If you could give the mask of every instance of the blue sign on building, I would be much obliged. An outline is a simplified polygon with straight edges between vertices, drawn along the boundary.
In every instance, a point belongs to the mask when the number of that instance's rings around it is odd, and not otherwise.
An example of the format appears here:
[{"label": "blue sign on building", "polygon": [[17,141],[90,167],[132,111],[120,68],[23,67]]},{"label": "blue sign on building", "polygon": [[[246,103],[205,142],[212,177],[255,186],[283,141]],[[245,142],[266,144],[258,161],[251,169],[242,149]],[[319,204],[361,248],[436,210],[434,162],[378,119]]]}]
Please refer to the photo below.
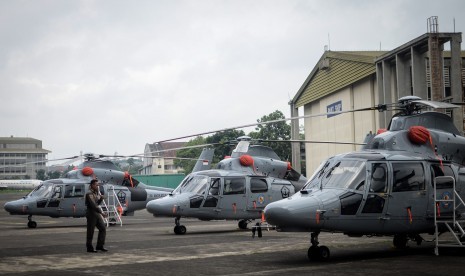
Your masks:
[{"label": "blue sign on building", "polygon": [[[342,101],[338,101],[336,102],[331,104],[327,106],[327,113],[341,112],[342,110]],[[340,114],[328,114],[327,117],[328,118],[338,115]]]}]

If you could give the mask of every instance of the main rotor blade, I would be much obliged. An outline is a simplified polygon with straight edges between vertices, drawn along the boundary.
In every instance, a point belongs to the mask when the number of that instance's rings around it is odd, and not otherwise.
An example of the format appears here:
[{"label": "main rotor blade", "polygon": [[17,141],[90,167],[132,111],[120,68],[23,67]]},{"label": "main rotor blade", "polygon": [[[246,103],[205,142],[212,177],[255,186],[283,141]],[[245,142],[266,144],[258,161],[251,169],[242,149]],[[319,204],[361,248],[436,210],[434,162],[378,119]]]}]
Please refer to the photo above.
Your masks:
[{"label": "main rotor blade", "polygon": [[324,141],[306,140],[272,140],[266,139],[268,140],[263,140],[257,139],[257,141],[262,142],[291,142],[308,143],[327,144],[333,144],[352,145],[366,145],[366,143],[345,142],[333,141]]},{"label": "main rotor blade", "polygon": [[[196,145],[167,149],[152,151],[150,151],[150,154],[166,152],[170,151],[174,151],[186,149],[200,148],[224,144],[228,144],[230,142],[218,142],[216,143],[211,143]],[[135,157],[154,157],[152,156],[147,156],[146,153],[139,153],[141,154],[127,155],[120,155],[116,156],[108,155],[99,155],[102,157],[118,157],[122,158]],[[160,143],[162,142],[158,142],[156,143]]]},{"label": "main rotor blade", "polygon": [[[79,156],[75,156],[71,157],[63,158],[43,160],[31,162],[27,162],[18,164],[5,165],[1,165],[0,168],[17,167],[22,167],[26,165],[34,164],[45,163],[55,161],[60,161],[65,160],[76,161],[81,157]],[[72,160],[75,159],[77,160]]]},{"label": "main rotor blade", "polygon": [[366,108],[343,111],[325,113],[317,114],[313,114],[293,117],[281,119],[272,120],[263,122],[258,122],[239,126],[210,131],[189,135],[159,141],[154,143],[160,143],[189,138],[219,132],[237,129],[255,126],[259,125],[263,125],[280,122],[285,121],[301,119],[305,118],[322,117],[320,116],[336,115],[355,112],[362,111],[385,110],[387,105],[377,105],[379,106],[370,107]]}]

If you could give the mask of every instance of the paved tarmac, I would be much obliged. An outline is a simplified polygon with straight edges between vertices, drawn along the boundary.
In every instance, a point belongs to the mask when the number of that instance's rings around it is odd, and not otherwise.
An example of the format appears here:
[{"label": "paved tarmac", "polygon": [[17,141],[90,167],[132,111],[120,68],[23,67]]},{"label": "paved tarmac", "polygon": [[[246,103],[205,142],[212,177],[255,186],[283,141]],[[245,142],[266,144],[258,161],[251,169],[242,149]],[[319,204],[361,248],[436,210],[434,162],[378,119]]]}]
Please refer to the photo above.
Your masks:
[{"label": "paved tarmac", "polygon": [[463,275],[465,268],[465,255],[463,250],[455,250],[441,249],[439,256],[434,256],[433,243],[426,243],[421,246],[411,245],[407,250],[397,250],[393,248],[391,238],[377,237],[350,238],[340,234],[324,233],[320,234],[320,244],[328,246],[331,251],[331,259],[327,262],[310,262],[307,258],[307,250],[309,246],[309,233],[281,233],[273,231],[265,231],[262,238],[252,238],[250,231],[239,230],[235,221],[214,221],[206,222],[193,219],[180,220],[187,228],[187,235],[179,236],[173,234],[174,218],[155,218],[144,210],[138,212],[132,217],[123,217],[123,226],[113,226],[108,229],[106,246],[110,252],[87,253],[85,246],[85,218],[65,218],[33,217],[39,226],[35,229],[26,228],[27,216],[10,216],[3,208],[5,202],[19,198],[26,193],[17,193],[0,193],[0,275],[7,275],[164,275],[352,275]]}]

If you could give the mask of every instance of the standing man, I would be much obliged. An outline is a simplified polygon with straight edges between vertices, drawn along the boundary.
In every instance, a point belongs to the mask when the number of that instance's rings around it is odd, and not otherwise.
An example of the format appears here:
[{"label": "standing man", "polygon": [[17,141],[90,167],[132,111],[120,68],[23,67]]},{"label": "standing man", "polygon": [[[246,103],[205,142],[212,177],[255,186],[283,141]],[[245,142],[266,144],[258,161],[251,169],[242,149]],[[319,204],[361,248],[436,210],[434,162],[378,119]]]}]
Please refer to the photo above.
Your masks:
[{"label": "standing man", "polygon": [[[85,197],[85,203],[87,207],[86,215],[87,221],[87,231],[86,240],[87,252],[96,253],[98,249],[104,252],[108,251],[104,246],[106,234],[106,228],[104,222],[102,218],[107,216],[98,205],[103,201],[103,196],[99,194],[98,188],[99,184],[97,179],[93,179],[90,183],[90,188],[88,192]],[[92,244],[95,227],[99,230],[96,249],[95,250]]]}]

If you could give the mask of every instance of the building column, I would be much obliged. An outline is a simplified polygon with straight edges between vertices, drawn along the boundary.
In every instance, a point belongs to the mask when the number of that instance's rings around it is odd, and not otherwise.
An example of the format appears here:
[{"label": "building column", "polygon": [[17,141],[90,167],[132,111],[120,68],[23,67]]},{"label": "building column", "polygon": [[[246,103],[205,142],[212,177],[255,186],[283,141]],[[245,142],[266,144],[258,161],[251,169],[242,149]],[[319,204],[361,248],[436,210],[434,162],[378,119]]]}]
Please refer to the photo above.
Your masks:
[{"label": "building column", "polygon": [[412,79],[413,95],[417,96],[424,100],[428,100],[428,92],[426,76],[426,65],[425,52],[419,52],[417,48],[411,47],[412,67]]},{"label": "building column", "polygon": [[411,92],[410,87],[411,87],[410,80],[410,68],[409,60],[404,57],[404,56],[397,54],[396,55],[396,71],[397,85],[398,97],[400,98],[406,96],[410,96]]},{"label": "building column", "polygon": [[[453,35],[450,42],[451,50],[451,61],[450,74],[451,94],[454,102],[463,102],[462,89],[461,71],[462,67],[461,60],[462,62],[461,53],[461,41],[462,43],[461,33],[456,33],[458,34]],[[462,134],[464,129],[463,114],[463,108],[462,106],[453,110],[453,118],[454,124]]]},{"label": "building column", "polygon": [[[377,85],[378,99],[378,103],[376,104],[385,104],[384,99],[383,78],[383,69],[382,62],[378,62],[377,64],[376,62],[376,77]],[[384,112],[380,112],[379,115],[379,128],[385,128],[387,127],[386,120],[386,113]]]},{"label": "building column", "polygon": [[[291,163],[293,167],[297,172],[301,173],[301,165],[300,146],[300,142],[291,142],[291,154],[292,158]],[[291,140],[300,140],[299,133],[299,119],[293,119],[295,120],[291,120]],[[298,108],[295,107],[295,103],[291,101],[289,103],[290,107],[291,117],[298,117]]]}]

